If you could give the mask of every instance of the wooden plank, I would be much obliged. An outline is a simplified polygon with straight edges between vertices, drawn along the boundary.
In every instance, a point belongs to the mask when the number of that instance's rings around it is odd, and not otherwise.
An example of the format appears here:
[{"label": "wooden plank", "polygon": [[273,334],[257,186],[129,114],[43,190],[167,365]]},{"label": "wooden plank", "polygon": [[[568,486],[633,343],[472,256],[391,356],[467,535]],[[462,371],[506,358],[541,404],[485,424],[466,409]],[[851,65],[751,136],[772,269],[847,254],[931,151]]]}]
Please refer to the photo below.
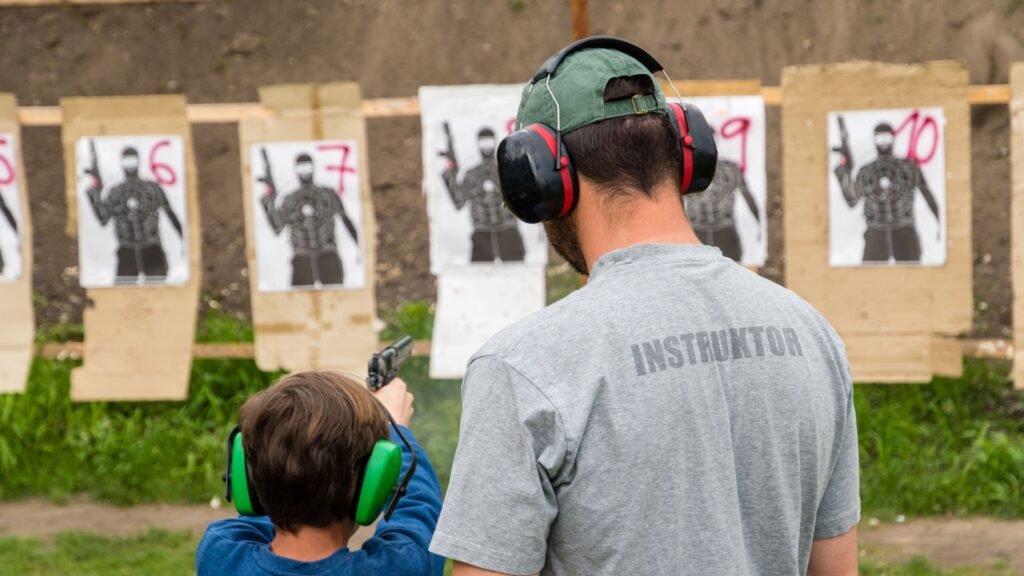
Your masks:
[{"label": "wooden plank", "polygon": [[1010,104],[1011,124],[1011,254],[1011,275],[1013,294],[1013,323],[1014,343],[1018,351],[1014,360],[1013,380],[1015,388],[1024,389],[1024,63],[1016,63],[1011,66],[1010,74],[1013,97]]},{"label": "wooden plank", "polygon": [[[361,370],[377,345],[375,284],[377,228],[370,186],[368,151],[359,85],[355,83],[322,84],[293,84],[260,88],[261,108],[268,112],[262,117],[248,117],[239,124],[241,168],[251,304],[255,341],[256,366],[268,371],[283,369],[291,371],[326,369]],[[318,140],[355,140],[358,162],[355,172],[357,189],[350,191],[361,199],[359,239],[356,248],[365,270],[365,283],[358,287],[350,286],[345,289],[268,291],[261,285],[260,276],[267,273],[259,265],[268,265],[266,260],[258,261],[256,249],[256,218],[265,219],[264,211],[258,208],[263,187],[253,179],[250,151],[254,145],[282,142],[308,142],[311,150]]]},{"label": "wooden plank", "polygon": [[201,281],[201,233],[197,173],[184,97],[180,95],[62,99],[63,119],[62,135],[66,175],[68,231],[74,235],[77,227],[78,201],[77,184],[82,167],[76,165],[75,147],[79,139],[100,136],[174,135],[181,138],[184,149],[184,181],[186,210],[184,238],[189,248],[187,253],[189,276],[184,284],[145,288],[126,286],[87,289],[86,296],[91,303],[82,313],[86,337],[83,366],[73,369],[71,376],[71,398],[76,401],[111,400],[169,400],[187,398],[198,299]]},{"label": "wooden plank", "polygon": [[[691,80],[673,81],[672,84],[682,97],[687,97],[742,96],[762,94],[762,88],[758,80],[742,79],[731,79],[729,80]],[[662,88],[668,96],[672,94],[672,87],[665,81],[661,81]]]},{"label": "wooden plank", "polygon": [[1008,104],[1010,100],[1010,86],[1006,84],[998,85],[985,85],[969,86],[967,92],[967,98],[969,103],[973,105],[993,105]]},{"label": "wooden plank", "polygon": [[0,0],[0,8],[7,7],[53,6],[109,5],[134,4],[182,3],[194,3],[216,1],[226,1],[224,0]]},{"label": "wooden plank", "polygon": [[[959,343],[963,356],[970,358],[1008,360],[1014,356],[1014,345],[1010,340],[1000,339],[963,339],[953,341]],[[250,343],[194,343],[192,350],[193,358],[206,359],[251,359],[254,353],[254,344]],[[83,351],[83,343],[74,341],[59,343],[47,343],[36,346],[36,355],[41,358],[62,360],[71,359],[81,359]],[[429,356],[431,344],[431,340],[415,340],[413,348],[413,356],[422,357]],[[378,349],[382,349],[391,344],[391,340],[378,342]]]},{"label": "wooden plank", "polygon": [[[204,359],[250,359],[254,357],[254,344],[250,342],[242,343],[195,343],[192,348],[193,358]],[[71,341],[60,343],[47,343],[36,346],[36,355],[42,358],[64,360],[81,358],[84,350],[84,343],[76,341]],[[412,356],[424,357],[429,355],[431,340],[415,340],[413,347]],[[391,341],[380,341],[377,349],[382,349],[391,344]]]},{"label": "wooden plank", "polygon": [[[0,379],[0,393],[24,391],[31,363],[35,329],[34,311],[32,302],[33,258],[32,224],[20,128],[16,119],[17,102],[13,93],[0,94],[0,174],[4,181],[1,190],[0,204],[12,213],[16,223],[18,243],[13,246],[6,244],[3,256],[8,274],[7,281],[0,282]],[[11,279],[18,255],[20,258],[20,275]],[[4,218],[0,218],[4,226],[12,225]]]},{"label": "wooden plank", "polygon": [[[205,104],[190,104],[187,109],[187,117],[190,122],[199,124],[212,123],[234,123],[249,117],[263,117],[265,113],[259,103],[209,103]],[[700,81],[675,81],[678,90],[685,96],[715,96],[751,94],[748,80],[700,80]],[[367,118],[386,118],[419,116],[420,110],[418,98],[414,97],[371,99],[362,101],[363,116]],[[56,126],[62,124],[61,109],[55,106],[23,106],[18,108],[18,121],[23,126]],[[996,105],[1009,103],[1009,85],[981,85],[968,87],[968,102],[973,105]],[[782,88],[775,86],[762,86],[760,92],[767,106],[780,106],[782,102]]]},{"label": "wooden plank", "polygon": [[[847,343],[851,366],[858,381],[927,381],[936,373],[946,374],[958,368],[942,355],[946,347],[934,344],[932,337],[969,332],[972,318],[970,144],[970,121],[967,100],[967,70],[956,62],[935,62],[919,65],[904,65],[861,62],[824,66],[787,67],[783,72],[784,100],[782,119],[784,156],[783,174],[786,286],[802,296],[824,314]],[[845,268],[829,266],[829,226],[827,117],[830,111],[876,108],[908,108],[927,106],[943,107],[945,118],[946,187],[956,194],[946,194],[947,239],[947,261],[942,267],[869,267]]]}]

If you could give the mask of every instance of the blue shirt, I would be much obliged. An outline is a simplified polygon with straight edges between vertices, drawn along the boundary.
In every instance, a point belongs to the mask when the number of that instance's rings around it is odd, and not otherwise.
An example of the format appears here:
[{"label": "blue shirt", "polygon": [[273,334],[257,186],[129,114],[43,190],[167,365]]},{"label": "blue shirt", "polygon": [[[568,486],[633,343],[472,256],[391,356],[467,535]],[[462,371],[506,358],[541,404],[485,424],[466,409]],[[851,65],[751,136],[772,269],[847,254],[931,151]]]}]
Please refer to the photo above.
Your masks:
[{"label": "blue shirt", "polygon": [[[441,490],[434,471],[426,455],[409,430],[403,427],[402,432],[417,452],[417,467],[406,494],[399,502],[390,520],[381,520],[373,537],[364,542],[361,550],[353,552],[346,547],[319,561],[303,562],[275,555],[269,548],[276,530],[268,517],[242,517],[214,522],[207,529],[196,551],[196,564],[198,575],[301,575],[306,576],[327,575],[331,576],[385,574],[393,576],[442,575],[444,566],[444,559],[427,551],[441,508]],[[412,456],[392,430],[392,440],[403,448],[403,475],[408,468]]]}]

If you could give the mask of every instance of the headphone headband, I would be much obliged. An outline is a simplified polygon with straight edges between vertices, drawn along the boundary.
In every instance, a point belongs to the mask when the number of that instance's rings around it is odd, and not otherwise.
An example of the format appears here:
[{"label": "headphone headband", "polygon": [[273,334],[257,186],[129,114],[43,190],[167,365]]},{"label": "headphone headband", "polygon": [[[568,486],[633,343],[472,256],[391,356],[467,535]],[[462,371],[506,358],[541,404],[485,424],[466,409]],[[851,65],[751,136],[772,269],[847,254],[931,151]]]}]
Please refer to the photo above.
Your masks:
[{"label": "headphone headband", "polygon": [[606,48],[622,52],[636,59],[648,69],[652,74],[663,70],[663,68],[655,58],[639,46],[623,39],[610,36],[592,36],[575,42],[562,49],[545,61],[532,78],[531,83],[535,83],[547,76],[553,75],[566,57],[573,53],[584,49],[597,48]]}]

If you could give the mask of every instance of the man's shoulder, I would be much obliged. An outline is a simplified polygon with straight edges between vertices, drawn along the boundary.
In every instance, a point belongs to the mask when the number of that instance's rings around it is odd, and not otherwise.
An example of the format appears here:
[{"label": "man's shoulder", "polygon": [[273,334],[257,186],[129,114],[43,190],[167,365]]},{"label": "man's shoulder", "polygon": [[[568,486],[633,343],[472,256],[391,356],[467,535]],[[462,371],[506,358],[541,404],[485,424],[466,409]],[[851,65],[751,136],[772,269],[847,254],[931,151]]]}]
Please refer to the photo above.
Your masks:
[{"label": "man's shoulder", "polygon": [[578,329],[577,319],[589,296],[588,291],[584,288],[575,291],[558,301],[506,327],[493,336],[472,356],[470,363],[479,358],[486,357],[497,357],[512,364],[518,358],[536,358],[549,353],[559,353],[552,346],[565,337],[565,331]]},{"label": "man's shoulder", "polygon": [[829,325],[821,313],[802,297],[788,288],[743,267],[737,266],[741,271],[742,276],[740,281],[744,283],[755,301],[762,305],[775,307],[784,306],[795,313],[812,318],[814,320]]}]

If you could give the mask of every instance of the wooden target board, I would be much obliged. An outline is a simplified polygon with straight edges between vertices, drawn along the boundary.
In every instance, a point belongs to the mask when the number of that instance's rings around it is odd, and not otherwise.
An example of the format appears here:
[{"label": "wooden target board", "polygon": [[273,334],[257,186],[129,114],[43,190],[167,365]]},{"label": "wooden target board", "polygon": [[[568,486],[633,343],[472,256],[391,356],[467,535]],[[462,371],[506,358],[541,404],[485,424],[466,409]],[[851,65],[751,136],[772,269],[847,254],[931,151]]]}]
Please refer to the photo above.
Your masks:
[{"label": "wooden target board", "polygon": [[261,88],[262,113],[239,123],[249,273],[257,366],[264,370],[288,370],[337,369],[365,373],[367,362],[378,344],[375,291],[377,227],[373,207],[368,168],[366,131],[359,86],[353,82],[322,85],[282,85]]},{"label": "wooden target board", "polygon": [[68,234],[80,236],[80,261],[90,260],[92,278],[81,277],[88,302],[83,314],[85,333],[83,366],[72,371],[71,395],[74,400],[178,400],[187,398],[200,286],[200,233],[197,180],[184,96],[143,96],[135,97],[71,98],[61,100],[68,211]]},{"label": "wooden target board", "polygon": [[[922,65],[895,65],[860,62],[822,66],[787,67],[783,73],[783,118],[786,285],[820,310],[845,340],[855,380],[862,382],[928,382],[934,374],[957,375],[962,371],[959,344],[951,338],[970,330],[973,310],[971,233],[970,126],[966,68],[955,62],[935,62]],[[929,116],[942,118],[940,143],[944,165],[944,199],[937,214],[920,215],[942,223],[943,257],[930,266],[908,266],[893,256],[872,266],[838,266],[830,261],[830,180],[837,178],[835,156],[840,140],[836,126],[829,127],[841,112],[852,123],[851,111],[879,111],[872,119],[886,111],[927,111]],[[875,207],[866,207],[867,200],[859,197],[849,209],[872,210],[882,205],[883,218],[898,219],[896,202],[885,204],[891,182],[881,182]],[[931,125],[919,122],[918,141],[927,149],[933,134],[924,130]],[[914,201],[920,191],[911,186],[904,196]],[[863,126],[848,126],[849,130],[864,130]]]},{"label": "wooden target board", "polygon": [[1016,63],[1011,68],[1011,99],[1010,104],[1011,124],[1012,176],[1011,218],[1011,272],[1013,288],[1014,367],[1013,372],[1015,388],[1024,389],[1024,63]]},{"label": "wooden target board", "polygon": [[17,103],[13,94],[0,94],[0,318],[0,392],[22,392],[25,386],[34,350],[33,345],[35,328],[32,295],[32,228],[21,151],[20,130],[16,119]]}]

